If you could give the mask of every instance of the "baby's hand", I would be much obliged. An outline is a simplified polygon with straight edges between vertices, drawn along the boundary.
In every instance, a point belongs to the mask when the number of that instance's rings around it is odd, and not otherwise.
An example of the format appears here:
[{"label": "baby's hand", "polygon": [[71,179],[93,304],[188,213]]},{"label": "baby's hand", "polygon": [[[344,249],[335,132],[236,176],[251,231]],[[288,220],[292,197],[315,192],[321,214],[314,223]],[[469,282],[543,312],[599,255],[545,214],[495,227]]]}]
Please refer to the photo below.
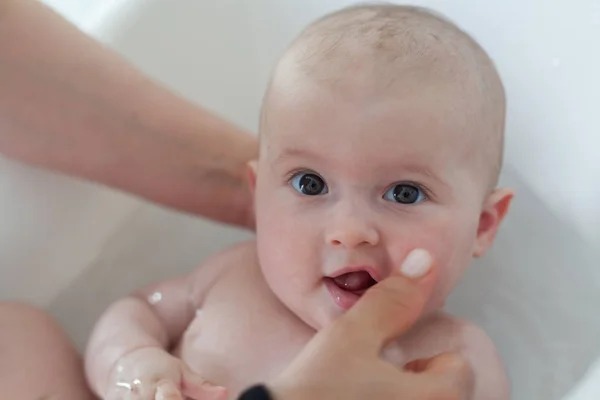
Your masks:
[{"label": "baby's hand", "polygon": [[171,355],[162,349],[152,347],[135,350],[121,358],[112,370],[105,400],[223,400],[227,399],[227,392],[225,388],[212,385],[194,372],[181,360]]}]

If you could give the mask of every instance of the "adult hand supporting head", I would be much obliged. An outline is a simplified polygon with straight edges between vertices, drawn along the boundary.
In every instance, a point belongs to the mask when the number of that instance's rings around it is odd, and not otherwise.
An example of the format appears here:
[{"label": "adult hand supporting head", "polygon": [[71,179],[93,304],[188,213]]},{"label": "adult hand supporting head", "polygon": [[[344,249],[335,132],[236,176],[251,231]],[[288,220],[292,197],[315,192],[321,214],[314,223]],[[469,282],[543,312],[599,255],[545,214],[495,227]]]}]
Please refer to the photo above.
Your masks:
[{"label": "adult hand supporting head", "polygon": [[432,260],[424,250],[417,250],[408,257],[413,263],[401,273],[383,280],[367,291],[354,307],[330,326],[320,331],[279,378],[268,387],[276,400],[336,399],[411,400],[446,399],[466,400],[471,398],[473,386],[472,372],[466,361],[456,355],[446,354],[420,363],[418,372],[404,371],[380,358],[381,349],[390,341],[410,329],[421,313],[429,297],[435,281],[436,268],[431,268]]}]

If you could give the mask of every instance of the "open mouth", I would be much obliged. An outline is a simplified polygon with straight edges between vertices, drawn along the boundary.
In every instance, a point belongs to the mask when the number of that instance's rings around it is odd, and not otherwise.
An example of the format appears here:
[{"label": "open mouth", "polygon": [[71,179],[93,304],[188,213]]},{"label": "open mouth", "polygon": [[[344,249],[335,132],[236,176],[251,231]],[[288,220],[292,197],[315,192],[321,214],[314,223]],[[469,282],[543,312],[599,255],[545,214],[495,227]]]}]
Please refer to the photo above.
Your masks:
[{"label": "open mouth", "polygon": [[356,271],[343,274],[336,277],[332,278],[333,282],[341,289],[347,291],[357,294],[362,294],[369,288],[378,282],[366,271]]},{"label": "open mouth", "polygon": [[325,285],[332,296],[335,303],[340,307],[347,310],[352,307],[364,292],[377,283],[377,279],[376,281],[367,270],[359,270],[341,274],[334,277],[327,277],[325,280]]}]

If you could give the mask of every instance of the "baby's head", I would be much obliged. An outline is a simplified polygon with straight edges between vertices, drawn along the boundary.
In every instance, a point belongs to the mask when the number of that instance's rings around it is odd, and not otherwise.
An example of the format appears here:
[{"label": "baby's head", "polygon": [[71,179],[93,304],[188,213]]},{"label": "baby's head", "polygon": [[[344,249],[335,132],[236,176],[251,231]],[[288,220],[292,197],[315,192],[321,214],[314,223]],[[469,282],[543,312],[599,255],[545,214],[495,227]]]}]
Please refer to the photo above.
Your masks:
[{"label": "baby's head", "polygon": [[492,62],[476,42],[450,22],[423,9],[396,5],[368,5],[352,7],[330,14],[310,25],[291,45],[277,65],[264,100],[260,132],[260,158],[254,169],[258,250],[263,273],[275,295],[304,321],[318,330],[346,310],[367,287],[391,274],[415,247],[429,250],[438,264],[439,278],[428,312],[441,306],[474,256],[481,256],[489,247],[513,197],[510,191],[496,188],[502,158],[505,105],[504,89]]}]

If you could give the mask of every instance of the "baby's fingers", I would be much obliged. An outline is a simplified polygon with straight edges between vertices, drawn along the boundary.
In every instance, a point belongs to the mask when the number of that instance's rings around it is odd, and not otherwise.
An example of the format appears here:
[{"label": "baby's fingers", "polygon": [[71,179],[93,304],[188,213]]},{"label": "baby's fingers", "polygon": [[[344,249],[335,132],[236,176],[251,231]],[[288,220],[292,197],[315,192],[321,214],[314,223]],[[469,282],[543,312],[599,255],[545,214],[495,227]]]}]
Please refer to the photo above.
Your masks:
[{"label": "baby's fingers", "polygon": [[220,386],[216,386],[206,380],[201,376],[191,371],[188,366],[184,365],[182,368],[182,390],[184,395],[188,398],[195,400],[227,400],[227,392],[226,388]]},{"label": "baby's fingers", "polygon": [[155,400],[184,400],[184,399],[181,393],[173,382],[169,380],[164,380],[159,382],[156,388]]}]

